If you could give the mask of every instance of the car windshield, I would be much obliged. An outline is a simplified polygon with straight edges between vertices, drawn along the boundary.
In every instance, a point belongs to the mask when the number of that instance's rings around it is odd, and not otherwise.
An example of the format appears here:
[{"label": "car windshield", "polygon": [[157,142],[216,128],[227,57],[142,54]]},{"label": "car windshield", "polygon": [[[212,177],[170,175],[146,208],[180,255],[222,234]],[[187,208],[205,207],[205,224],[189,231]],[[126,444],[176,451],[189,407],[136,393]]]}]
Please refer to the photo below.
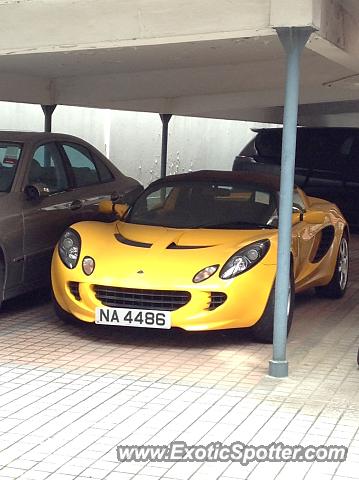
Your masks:
[{"label": "car windshield", "polygon": [[209,182],[200,181],[194,182],[169,182],[152,187],[149,187],[137,200],[129,212],[125,221],[130,223],[177,228],[198,228],[241,229],[274,228],[277,209],[277,194],[264,186]]},{"label": "car windshield", "polygon": [[21,145],[17,144],[4,142],[0,142],[0,192],[9,192],[13,183],[22,148],[21,149]]}]

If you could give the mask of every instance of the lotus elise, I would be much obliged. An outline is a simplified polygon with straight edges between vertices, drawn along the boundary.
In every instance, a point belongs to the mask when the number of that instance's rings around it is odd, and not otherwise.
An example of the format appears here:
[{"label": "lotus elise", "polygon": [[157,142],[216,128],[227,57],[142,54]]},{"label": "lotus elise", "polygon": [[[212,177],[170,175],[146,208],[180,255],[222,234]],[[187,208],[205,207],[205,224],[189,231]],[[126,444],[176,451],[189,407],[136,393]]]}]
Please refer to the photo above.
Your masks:
[{"label": "lotus elise", "polygon": [[[55,308],[59,318],[107,325],[166,329],[177,327],[190,331],[199,331],[248,327],[257,341],[272,342],[275,279],[277,263],[279,178],[275,176],[238,172],[202,171],[171,176],[153,182],[131,205],[102,203],[101,209],[117,215],[117,219],[112,222],[80,222],[65,231],[54,252],[52,264],[52,280]],[[296,186],[293,193],[292,238],[290,288],[288,292],[288,331],[292,322],[294,293],[314,287],[319,295],[336,298],[344,295],[348,279],[348,249],[349,233],[347,223],[338,208],[333,204],[320,199],[309,197]]]}]

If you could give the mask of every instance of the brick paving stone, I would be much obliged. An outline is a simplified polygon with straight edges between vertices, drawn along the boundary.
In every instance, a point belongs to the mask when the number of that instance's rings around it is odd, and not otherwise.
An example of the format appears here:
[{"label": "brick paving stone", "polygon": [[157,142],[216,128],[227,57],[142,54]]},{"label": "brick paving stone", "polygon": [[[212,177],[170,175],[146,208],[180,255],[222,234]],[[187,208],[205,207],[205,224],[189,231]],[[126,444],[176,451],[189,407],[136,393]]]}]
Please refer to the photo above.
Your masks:
[{"label": "brick paving stone", "polygon": [[[90,326],[67,326],[55,318],[47,295],[34,297],[30,295],[5,303],[0,313],[0,479],[43,480],[101,479],[112,480],[177,480],[186,479],[197,480],[270,479],[341,480],[359,477],[359,387],[356,354],[359,344],[358,318],[359,314],[359,236],[352,235],[351,278],[347,294],[342,300],[334,301],[316,298],[312,291],[297,296],[294,321],[288,344],[290,375],[286,380],[267,377],[268,361],[271,357],[271,346],[253,343],[244,332],[218,332],[196,333],[97,328]],[[207,444],[218,441],[228,444],[237,441],[257,445],[279,441],[293,445],[343,444],[349,448],[347,462],[280,463],[252,462],[246,467],[237,462],[198,463],[152,462],[117,462],[116,446],[120,444],[168,444],[176,439],[193,444]]]}]

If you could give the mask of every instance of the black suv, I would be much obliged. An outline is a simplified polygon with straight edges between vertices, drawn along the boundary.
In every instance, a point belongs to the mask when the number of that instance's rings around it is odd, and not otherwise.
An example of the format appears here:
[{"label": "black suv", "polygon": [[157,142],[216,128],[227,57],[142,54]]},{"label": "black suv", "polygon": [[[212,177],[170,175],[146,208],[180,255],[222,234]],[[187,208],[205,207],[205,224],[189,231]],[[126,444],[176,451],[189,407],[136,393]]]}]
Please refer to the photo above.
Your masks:
[{"label": "black suv", "polygon": [[[310,127],[298,127],[297,132],[296,164],[295,171],[295,183],[305,191],[308,195],[326,199],[336,204],[341,210],[351,226],[359,227],[359,128],[337,127],[314,128]],[[254,129],[256,136],[241,152],[236,158],[233,165],[233,170],[251,170],[280,173],[282,135],[283,128],[267,128],[265,129]]]}]

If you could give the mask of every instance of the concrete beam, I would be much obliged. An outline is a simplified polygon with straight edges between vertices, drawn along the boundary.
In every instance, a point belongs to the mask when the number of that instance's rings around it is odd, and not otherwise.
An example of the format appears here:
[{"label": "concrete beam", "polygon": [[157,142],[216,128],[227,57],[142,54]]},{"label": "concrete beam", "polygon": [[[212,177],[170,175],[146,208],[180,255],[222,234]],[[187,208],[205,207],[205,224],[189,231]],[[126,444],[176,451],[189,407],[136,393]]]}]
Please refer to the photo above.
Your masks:
[{"label": "concrete beam", "polygon": [[354,2],[347,0],[322,1],[320,28],[318,32],[313,34],[307,45],[308,48],[326,58],[355,72],[359,72],[359,2]]},{"label": "concrete beam", "polygon": [[47,79],[39,77],[14,74],[1,73],[0,76],[0,99],[5,101],[16,102],[22,101],[27,103],[44,104],[49,104],[54,103],[52,100],[53,95],[52,82]]},{"label": "concrete beam", "polygon": [[[32,53],[81,50],[85,49],[148,45],[221,38],[237,38],[271,33],[269,22],[270,0],[184,0],[10,0],[0,2],[1,29],[0,34],[0,54]],[[13,27],[16,18],[16,28]]]},{"label": "concrete beam", "polygon": [[[142,108],[146,111],[153,111],[162,113],[193,114],[201,113],[208,103],[211,110],[227,108],[231,109],[235,98],[242,104],[242,108],[257,106],[275,106],[283,103],[284,71],[284,59],[278,58],[266,60],[224,65],[212,65],[187,68],[177,68],[146,71],[58,78],[53,81],[54,91],[54,98],[52,103],[111,108],[124,108],[124,105],[138,104],[135,110]],[[328,100],[333,100],[331,90],[322,86],[328,79],[350,71],[321,60],[314,54],[303,55],[302,65],[303,71],[303,93],[306,103]],[[345,90],[338,92],[338,100],[351,100],[355,94]]]},{"label": "concrete beam", "polygon": [[310,26],[316,28],[316,29],[320,27],[321,16],[322,0],[271,0],[270,15],[270,24],[273,28],[284,27],[297,27]]},{"label": "concrete beam", "polygon": [[[200,95],[214,93],[240,91],[249,91],[253,85],[254,78],[269,90],[276,87],[278,83],[277,75],[284,72],[284,67],[283,63],[277,65],[276,74],[270,74],[273,69],[273,60],[259,62],[231,65],[218,65],[193,68],[175,68],[168,70],[161,70],[90,76],[64,77],[54,80],[56,103],[71,103],[76,104],[80,97],[82,105],[96,106],[97,101],[103,101],[105,105],[112,104],[122,100],[141,99],[156,97],[172,98],[190,95]],[[267,71],[269,75],[263,80],[263,71]],[[279,83],[284,84],[281,79]]]},{"label": "concrete beam", "polygon": [[[268,118],[268,111],[274,112],[274,109],[282,109],[283,99],[283,90],[279,88],[265,90],[245,91],[225,94],[196,96],[189,96],[181,97],[168,101],[167,106],[169,108],[178,115],[207,116],[211,113],[216,118],[233,118],[233,112],[251,110],[258,110],[262,107],[266,113],[266,120],[256,119],[259,121],[273,121]],[[318,85],[314,85],[301,93],[301,102],[304,103],[304,110],[308,111],[313,103],[314,106],[311,112],[320,111],[317,113],[323,113],[328,105],[329,110],[339,110],[339,105],[342,105],[343,111],[352,111],[356,96],[355,92],[342,90],[340,97],[341,99],[333,102],[331,90]],[[227,116],[222,113],[226,111]],[[301,115],[301,105],[299,111]]]},{"label": "concrete beam", "polygon": [[[197,116],[246,120],[243,115],[237,116],[237,112],[256,111],[254,119],[251,113],[247,120],[269,122],[277,122],[280,114],[275,109],[282,109],[283,99],[283,91],[281,87],[267,89],[253,90],[245,89],[239,92],[215,93],[200,95],[184,95],[173,98],[160,97],[154,96],[140,99],[136,98],[131,99],[121,98],[109,95],[104,104],[103,99],[88,99],[82,103],[78,98],[72,96],[71,88],[68,95],[62,88],[56,97],[59,104],[110,108],[124,110],[165,113],[169,111],[177,115]],[[329,109],[338,109],[340,104],[348,104],[346,108],[355,108],[350,106],[356,97],[356,92],[348,90],[341,90],[336,102],[333,103],[332,90],[319,85],[311,85],[310,88],[303,89],[301,96],[301,102],[307,105],[303,108],[309,110],[311,103],[315,105],[312,110],[314,115],[316,109],[322,113],[326,108],[327,102],[329,102]],[[257,113],[263,108],[263,118]]]}]

